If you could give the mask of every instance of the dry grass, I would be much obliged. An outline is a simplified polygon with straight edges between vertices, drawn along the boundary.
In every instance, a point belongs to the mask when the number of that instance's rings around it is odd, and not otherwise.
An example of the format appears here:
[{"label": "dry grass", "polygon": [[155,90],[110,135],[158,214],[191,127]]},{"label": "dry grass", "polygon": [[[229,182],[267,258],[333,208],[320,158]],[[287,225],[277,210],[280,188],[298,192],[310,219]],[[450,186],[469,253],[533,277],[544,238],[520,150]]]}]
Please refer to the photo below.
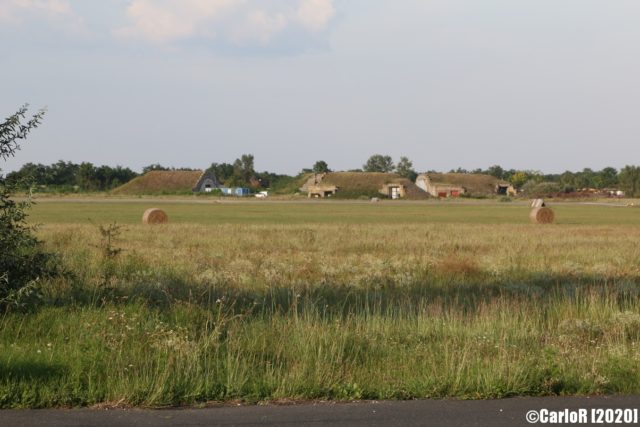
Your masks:
[{"label": "dry grass", "polygon": [[[0,406],[92,405],[102,402],[155,406],[213,401],[296,399],[365,399],[435,397],[485,398],[524,395],[640,393],[640,328],[640,232],[634,210],[619,208],[574,210],[558,207],[573,222],[542,227],[527,223],[528,207],[473,206],[461,213],[453,206],[423,211],[424,205],[349,205],[337,203],[267,205],[238,203],[221,212],[218,206],[205,206],[208,222],[197,224],[186,221],[150,227],[140,224],[138,213],[114,245],[124,249],[117,257],[107,258],[98,250],[100,235],[92,224],[44,224],[38,231],[48,248],[59,253],[68,275],[43,285],[45,304],[38,313],[6,315],[0,319]],[[483,222],[509,210],[524,223],[452,223],[487,209]],[[596,224],[586,225],[593,212],[604,212]],[[323,219],[305,216],[320,208]],[[625,218],[629,225],[614,225]],[[56,218],[68,220],[56,210]]]},{"label": "dry grass", "polygon": [[[122,263],[141,262],[151,270],[173,270],[187,282],[223,282],[240,287],[254,287],[285,286],[325,282],[364,285],[378,278],[396,281],[419,276],[424,270],[463,272],[479,271],[508,280],[517,272],[564,276],[625,277],[634,278],[638,273],[640,228],[606,226],[559,226],[540,228],[530,225],[505,225],[501,226],[464,224],[400,225],[336,225],[320,224],[298,225],[245,225],[225,224],[204,226],[175,223],[151,228],[140,225],[129,225],[119,244],[126,250]],[[43,225],[39,233],[52,249],[64,253],[68,263],[94,258],[89,247],[99,238],[92,225]],[[87,281],[96,273],[88,269]],[[88,268],[80,264],[74,267],[80,270]]]}]

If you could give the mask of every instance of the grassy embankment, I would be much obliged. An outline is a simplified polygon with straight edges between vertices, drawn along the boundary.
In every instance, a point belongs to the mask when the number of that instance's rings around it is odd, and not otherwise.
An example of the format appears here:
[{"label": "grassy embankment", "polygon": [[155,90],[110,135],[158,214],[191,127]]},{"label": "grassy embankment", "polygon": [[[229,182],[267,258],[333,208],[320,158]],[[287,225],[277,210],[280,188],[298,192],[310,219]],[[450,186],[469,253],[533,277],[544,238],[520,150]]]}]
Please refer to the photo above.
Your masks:
[{"label": "grassy embankment", "polygon": [[[84,405],[110,401],[136,405],[164,405],[235,399],[251,401],[292,398],[373,398],[454,397],[471,398],[551,394],[640,393],[640,247],[639,209],[571,205],[555,207],[559,224],[543,227],[527,224],[527,207],[512,204],[308,203],[162,204],[173,223],[149,228],[138,224],[145,203],[45,203],[34,208],[32,220],[43,224],[38,233],[50,249],[60,252],[68,277],[45,283],[45,306],[30,314],[10,314],[0,318],[0,406]],[[116,245],[125,250],[114,259],[104,259],[99,250],[99,233],[86,219],[99,223],[114,221],[128,225]]]}]

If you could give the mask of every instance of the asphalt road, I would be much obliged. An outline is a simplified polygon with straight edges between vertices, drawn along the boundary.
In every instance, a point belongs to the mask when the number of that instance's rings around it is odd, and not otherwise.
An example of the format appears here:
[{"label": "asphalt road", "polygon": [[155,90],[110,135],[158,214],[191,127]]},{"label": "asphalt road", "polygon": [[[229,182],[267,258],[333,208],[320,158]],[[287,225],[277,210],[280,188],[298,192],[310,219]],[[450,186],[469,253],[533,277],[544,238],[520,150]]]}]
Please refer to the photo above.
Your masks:
[{"label": "asphalt road", "polygon": [[[354,403],[315,403],[281,406],[277,405],[211,408],[207,409],[117,410],[76,409],[66,410],[0,410],[0,426],[31,427],[47,426],[58,427],[70,427],[93,426],[100,427],[145,426],[161,427],[168,426],[186,427],[205,426],[443,426],[525,426],[545,424],[529,424],[526,419],[527,412],[534,410],[572,410],[598,408],[625,409],[640,409],[640,396],[620,396],[616,397],[575,397],[521,398],[475,401],[438,400],[362,402]],[[550,425],[573,425],[567,423]],[[578,425],[599,425],[587,423]]]}]

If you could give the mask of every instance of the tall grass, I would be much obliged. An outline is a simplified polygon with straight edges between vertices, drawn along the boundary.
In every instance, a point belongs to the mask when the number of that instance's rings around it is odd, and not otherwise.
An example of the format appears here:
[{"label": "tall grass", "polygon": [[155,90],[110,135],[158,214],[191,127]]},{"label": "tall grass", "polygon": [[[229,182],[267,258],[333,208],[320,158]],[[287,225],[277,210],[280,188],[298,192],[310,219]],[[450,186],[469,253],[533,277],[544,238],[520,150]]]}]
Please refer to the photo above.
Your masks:
[{"label": "tall grass", "polygon": [[0,318],[0,407],[38,407],[107,404],[160,406],[230,400],[256,401],[286,399],[368,399],[434,397],[482,398],[522,395],[640,393],[640,299],[638,228],[634,226],[594,225],[551,226],[394,222],[390,216],[388,223],[293,223],[177,224],[155,227],[128,225],[116,245],[125,250],[113,258],[104,257],[99,247],[100,236],[94,225],[50,224],[42,226],[39,233],[50,249],[61,253],[66,276],[44,284],[44,305],[32,313],[9,313]]},{"label": "tall grass", "polygon": [[266,310],[232,315],[221,301],[217,309],[179,302],[164,310],[141,304],[107,304],[101,307],[48,308],[28,317],[8,316],[2,320],[2,350],[0,358],[0,403],[3,407],[26,406],[87,405],[104,402],[159,406],[233,399],[256,401],[268,399],[371,399],[429,397],[479,398],[524,395],[615,393],[635,393],[639,392],[638,347],[640,320],[637,303],[620,303],[618,295],[586,293],[579,297],[561,297],[545,302],[501,298],[464,310],[438,301],[418,303],[416,309],[405,312],[401,307],[361,310],[344,315],[328,315],[324,308],[306,299],[297,310],[276,313]]}]

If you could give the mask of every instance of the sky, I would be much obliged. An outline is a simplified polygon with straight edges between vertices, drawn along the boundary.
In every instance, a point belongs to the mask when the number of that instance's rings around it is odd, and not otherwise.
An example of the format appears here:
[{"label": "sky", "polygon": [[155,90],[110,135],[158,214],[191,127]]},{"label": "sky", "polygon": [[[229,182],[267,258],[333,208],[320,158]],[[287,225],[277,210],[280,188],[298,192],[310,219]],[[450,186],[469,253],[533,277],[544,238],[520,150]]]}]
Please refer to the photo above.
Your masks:
[{"label": "sky", "polygon": [[153,163],[179,167],[207,168],[211,163],[232,162],[244,153],[254,154],[256,170],[293,174],[324,159],[334,171],[360,168],[371,154],[410,157],[417,171],[485,168],[492,165],[550,173],[639,163],[640,119],[640,1],[631,0],[0,0],[0,117],[7,117],[27,102],[33,111],[46,106],[45,122],[31,134],[16,157],[0,165],[6,173],[28,162],[49,164],[58,160],[127,166],[136,170]]}]

